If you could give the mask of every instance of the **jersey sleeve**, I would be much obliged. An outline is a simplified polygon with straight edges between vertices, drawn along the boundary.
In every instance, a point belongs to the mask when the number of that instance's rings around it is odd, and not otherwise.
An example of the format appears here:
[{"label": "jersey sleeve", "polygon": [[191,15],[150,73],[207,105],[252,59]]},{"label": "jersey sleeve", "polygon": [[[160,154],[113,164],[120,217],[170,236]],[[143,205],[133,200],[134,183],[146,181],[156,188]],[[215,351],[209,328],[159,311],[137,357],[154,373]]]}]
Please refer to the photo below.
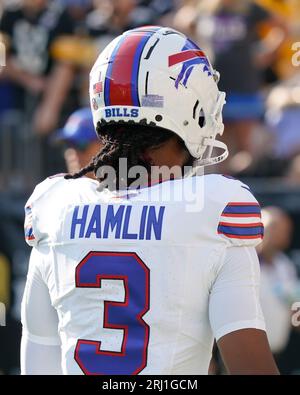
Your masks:
[{"label": "jersey sleeve", "polygon": [[43,271],[44,259],[44,253],[36,248],[34,248],[31,254],[26,284],[22,302],[22,328],[23,326],[21,345],[21,374],[62,374],[61,365],[61,354],[60,339],[58,333],[58,316],[56,311],[52,305],[48,289],[44,279]]},{"label": "jersey sleeve", "polygon": [[[61,375],[63,374],[60,361],[61,359],[61,346],[44,345],[32,342],[24,333],[21,340],[21,375]],[[44,358],[46,354],[47,358]]]},{"label": "jersey sleeve", "polygon": [[260,271],[258,258],[254,247],[235,247],[233,246],[225,249],[222,265],[213,284],[210,294],[209,301],[209,319],[212,330],[217,341],[223,336],[227,334],[238,330],[251,328],[265,331],[265,324],[260,302],[259,293]]},{"label": "jersey sleeve", "polygon": [[47,179],[41,183],[37,185],[34,191],[28,200],[25,205],[25,218],[24,229],[26,242],[31,246],[37,246],[40,241],[45,240],[48,236],[48,231],[51,220],[51,214],[55,210],[55,206],[52,201],[53,190],[63,179],[64,181],[63,175],[59,175]]},{"label": "jersey sleeve", "polygon": [[48,288],[44,280],[44,257],[45,253],[38,248],[33,248],[31,253],[25,289],[24,291],[21,310],[21,318],[23,330],[23,336],[27,337],[31,342],[44,345],[60,345],[60,339],[58,333],[58,316],[56,310],[52,305]]},{"label": "jersey sleeve", "polygon": [[220,216],[217,229],[219,236],[226,240],[230,246],[256,246],[261,242],[264,232],[264,228],[261,219],[261,208],[258,202],[253,195],[247,185],[244,184],[237,180],[233,180],[232,183],[233,194],[228,201],[226,201]]}]

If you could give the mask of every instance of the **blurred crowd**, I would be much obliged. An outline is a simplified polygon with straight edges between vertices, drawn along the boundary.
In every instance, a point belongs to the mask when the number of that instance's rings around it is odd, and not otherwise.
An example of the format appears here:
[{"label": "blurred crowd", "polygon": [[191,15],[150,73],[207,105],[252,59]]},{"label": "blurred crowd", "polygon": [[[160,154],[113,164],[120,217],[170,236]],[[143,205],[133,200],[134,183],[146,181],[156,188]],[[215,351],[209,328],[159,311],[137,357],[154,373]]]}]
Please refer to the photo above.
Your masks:
[{"label": "blurred crowd", "polygon": [[115,37],[125,30],[143,25],[160,25],[172,27],[188,35],[208,53],[214,67],[221,73],[220,88],[227,93],[227,102],[224,109],[225,134],[221,137],[229,145],[230,157],[221,167],[207,170],[222,172],[247,180],[265,205],[263,218],[266,228],[266,236],[260,252],[262,275],[262,300],[271,346],[285,373],[300,373],[300,364],[295,357],[295,347],[300,350],[300,337],[297,328],[291,328],[291,303],[300,299],[298,277],[300,267],[300,140],[300,0],[0,0],[0,64],[0,145],[0,298],[9,308],[8,322],[9,332],[0,327],[0,371],[7,373],[18,373],[18,342],[10,339],[20,339],[19,306],[26,272],[29,251],[24,244],[22,235],[23,205],[35,184],[50,175],[68,170],[74,172],[84,165],[99,148],[99,143],[95,138],[89,109],[88,84],[89,71],[99,52]]}]

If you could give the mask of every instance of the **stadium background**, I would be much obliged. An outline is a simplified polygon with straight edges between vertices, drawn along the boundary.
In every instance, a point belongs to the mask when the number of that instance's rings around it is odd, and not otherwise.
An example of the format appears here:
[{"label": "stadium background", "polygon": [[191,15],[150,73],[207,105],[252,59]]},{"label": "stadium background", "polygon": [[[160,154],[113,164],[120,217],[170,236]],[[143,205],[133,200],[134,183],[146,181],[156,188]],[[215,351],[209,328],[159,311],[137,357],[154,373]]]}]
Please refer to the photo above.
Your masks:
[{"label": "stadium background", "polygon": [[[235,176],[248,183],[264,207],[277,205],[291,218],[293,229],[290,236],[281,220],[269,219],[277,234],[271,234],[274,240],[284,233],[288,241],[273,248],[273,257],[280,261],[281,271],[271,263],[265,274],[274,300],[290,315],[292,302],[299,301],[300,246],[300,66],[291,61],[296,54],[292,47],[293,43],[300,42],[300,0],[92,0],[1,0],[0,5],[0,23],[1,41],[6,45],[6,64],[0,75],[0,300],[7,308],[6,327],[0,327],[0,372],[4,374],[19,374],[20,304],[27,271],[30,250],[24,242],[23,230],[24,204],[35,185],[49,175],[66,171],[64,156],[66,144],[57,144],[53,137],[72,112],[88,105],[88,72],[98,53],[114,37],[128,29],[143,25],[156,24],[171,26],[187,34],[211,55],[214,64],[222,74],[221,87],[228,92],[228,102],[225,108],[225,139],[230,148],[231,158],[223,165],[207,171],[217,171]],[[292,326],[289,317],[287,334],[278,340],[280,344],[274,347],[274,353],[283,373],[300,375],[300,329]],[[286,316],[280,315],[270,322],[271,331],[281,325]],[[223,373],[216,353],[211,373]],[[286,278],[285,266],[293,266],[291,283]],[[260,251],[262,267],[266,267],[264,251]],[[288,286],[284,295],[277,290]]]}]

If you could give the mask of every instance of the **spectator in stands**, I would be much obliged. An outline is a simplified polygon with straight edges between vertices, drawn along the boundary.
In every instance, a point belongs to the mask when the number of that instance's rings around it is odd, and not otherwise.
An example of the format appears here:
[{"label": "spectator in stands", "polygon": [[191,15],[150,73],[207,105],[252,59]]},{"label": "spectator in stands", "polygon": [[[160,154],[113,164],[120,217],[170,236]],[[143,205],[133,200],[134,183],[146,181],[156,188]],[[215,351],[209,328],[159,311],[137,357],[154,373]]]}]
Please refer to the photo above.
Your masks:
[{"label": "spectator in stands", "polygon": [[12,81],[15,86],[16,107],[24,110],[26,104],[28,108],[29,96],[34,110],[34,130],[41,134],[48,134],[57,126],[61,109],[64,103],[73,79],[73,71],[68,63],[54,61],[50,54],[50,47],[58,36],[72,34],[74,29],[73,22],[67,13],[57,1],[41,0],[23,0],[20,6],[9,7],[5,9],[0,22],[0,30],[7,49],[7,64],[0,78]]},{"label": "spectator in stands", "polygon": [[272,350],[275,355],[279,355],[286,347],[289,337],[291,329],[291,307],[293,303],[299,299],[300,293],[299,282],[294,264],[284,252],[290,245],[292,235],[293,227],[291,219],[284,211],[277,207],[267,207],[262,210],[262,218],[265,228],[265,234],[263,242],[259,250],[259,254],[261,266],[261,303],[266,322],[266,328],[270,345]]},{"label": "spectator in stands", "polygon": [[138,26],[154,24],[158,16],[157,11],[149,3],[147,7],[141,1],[135,0],[94,0],[94,10],[87,18],[87,26],[90,33],[93,37],[101,39],[100,46],[102,47],[114,37],[120,34],[124,31]]},{"label": "spectator in stands", "polygon": [[76,24],[75,29],[80,32],[80,30],[85,28],[84,24],[85,24],[86,15],[92,10],[93,0],[60,0],[61,3],[67,10],[72,19],[76,21]]},{"label": "spectator in stands", "polygon": [[[261,7],[249,0],[202,0],[201,2],[190,0],[180,9],[174,19],[176,27],[181,30],[190,32],[199,45],[206,49],[210,53],[215,68],[221,73],[220,88],[227,93],[227,103],[224,109],[225,131],[224,136],[232,154],[242,151],[255,155],[252,146],[253,129],[264,113],[264,103],[259,91],[261,87],[261,70],[273,61],[281,42],[285,36],[285,29],[283,23]],[[276,41],[276,45],[267,36],[264,42],[258,40],[257,30],[260,24],[267,21],[274,27],[282,31],[281,41]]]},{"label": "spectator in stands", "polygon": [[266,122],[269,127],[269,131],[273,137],[273,154],[274,158],[285,159],[290,159],[300,153],[300,135],[299,131],[300,117],[300,73],[298,72],[293,78],[280,84],[275,86],[271,91],[268,97],[267,102]]},{"label": "spectator in stands", "polygon": [[[70,173],[75,173],[88,164],[93,156],[95,156],[99,151],[101,143],[95,131],[91,110],[87,107],[78,110],[73,113],[66,122],[65,126],[54,135],[54,140],[57,142],[63,142],[67,148],[64,154],[67,170]],[[89,173],[91,177],[93,177],[92,173]]]},{"label": "spectator in stands", "polygon": [[[93,0],[59,0],[66,8],[66,10],[74,24],[74,35],[62,36],[55,40],[55,41],[51,47],[51,55],[57,60],[63,62],[67,62],[72,65],[75,72],[75,78],[71,93],[72,99],[73,97],[72,107],[68,113],[69,114],[79,107],[88,105],[88,96],[89,75],[91,68],[99,54],[97,46],[87,26],[87,16],[93,9]],[[96,17],[103,19],[101,12]]]},{"label": "spectator in stands", "polygon": [[[292,77],[297,72],[297,68],[295,68],[291,61],[291,49],[294,43],[299,41],[300,29],[300,0],[253,0],[260,5],[264,7],[273,13],[284,19],[288,27],[288,34],[279,49],[277,58],[275,60],[274,64],[271,65],[270,71],[279,79],[287,79]],[[261,30],[261,34],[263,35],[267,34],[270,28],[269,24],[264,24]]]}]

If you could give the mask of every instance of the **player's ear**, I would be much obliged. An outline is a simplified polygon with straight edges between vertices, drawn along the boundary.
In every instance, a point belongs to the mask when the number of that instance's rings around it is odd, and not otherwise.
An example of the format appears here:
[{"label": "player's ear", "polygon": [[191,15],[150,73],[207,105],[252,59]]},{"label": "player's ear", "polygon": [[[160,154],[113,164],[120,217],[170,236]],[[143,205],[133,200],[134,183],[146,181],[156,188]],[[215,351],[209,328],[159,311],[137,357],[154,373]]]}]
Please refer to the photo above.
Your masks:
[{"label": "player's ear", "polygon": [[155,166],[156,165],[161,166],[168,163],[164,163],[168,161],[170,146],[169,148],[170,142],[173,138],[173,137],[169,139],[158,145],[151,147],[147,148],[143,154],[142,155],[143,160],[151,166]]},{"label": "player's ear", "polygon": [[142,161],[147,163],[151,166],[155,165],[154,164],[154,160],[151,154],[151,149],[147,149],[141,156]]}]

